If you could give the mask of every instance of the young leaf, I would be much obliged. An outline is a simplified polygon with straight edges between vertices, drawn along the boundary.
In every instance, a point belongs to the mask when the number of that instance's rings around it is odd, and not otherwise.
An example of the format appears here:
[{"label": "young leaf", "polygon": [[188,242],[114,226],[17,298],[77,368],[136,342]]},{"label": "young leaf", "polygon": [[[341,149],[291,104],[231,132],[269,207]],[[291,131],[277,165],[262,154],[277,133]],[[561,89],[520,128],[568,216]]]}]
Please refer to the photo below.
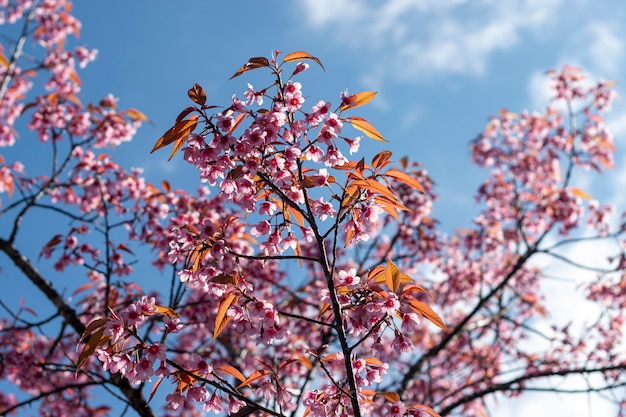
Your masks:
[{"label": "young leaf", "polygon": [[372,165],[374,169],[380,169],[389,164],[389,160],[392,156],[392,152],[391,152],[387,150],[381,152],[374,156],[372,160]]},{"label": "young leaf", "polygon": [[388,287],[394,292],[396,292],[400,284],[400,272],[397,266],[389,259],[388,260],[387,266],[385,270],[385,281]]},{"label": "young leaf", "polygon": [[384,398],[391,402],[397,402],[401,400],[400,396],[395,392],[384,392],[380,393]]},{"label": "young leaf", "polygon": [[153,398],[164,377],[162,375],[157,381],[152,388],[150,392],[149,398],[147,402],[147,404],[149,404]]},{"label": "young leaf", "polygon": [[197,83],[195,83],[193,87],[188,90],[188,95],[191,100],[197,104],[198,104],[202,107],[206,102],[206,94],[203,88]]},{"label": "young leaf", "polygon": [[40,259],[46,249],[52,249],[62,241],[62,237],[60,234],[56,234],[42,249],[42,250],[39,255]]},{"label": "young leaf", "polygon": [[367,365],[383,366],[383,362],[378,359],[374,357],[369,357],[364,359]]},{"label": "young leaf", "polygon": [[247,115],[246,113],[240,113],[235,119],[234,123],[232,125],[228,133],[231,134],[238,128],[243,120]]},{"label": "young leaf", "polygon": [[104,334],[105,328],[101,327],[96,331],[87,335],[87,330],[81,339],[85,344],[77,360],[75,373],[77,375],[80,369],[84,364],[95,352],[99,347],[107,343],[111,339],[110,336],[105,336]]},{"label": "young leaf", "polygon": [[395,169],[391,169],[386,171],[384,175],[388,177],[394,178],[415,189],[416,189],[422,193],[425,193],[425,191],[421,184],[417,180],[406,173]]},{"label": "young leaf", "polygon": [[5,66],[3,67],[8,68],[9,66],[9,62],[6,57],[2,51],[0,51],[0,65]]},{"label": "young leaf", "polygon": [[239,381],[243,381],[246,379],[244,375],[238,370],[232,366],[228,365],[222,365],[215,369],[217,370],[232,376],[239,380]]},{"label": "young leaf", "polygon": [[188,119],[179,121],[162,136],[158,139],[156,143],[150,153],[162,148],[177,140],[184,140],[195,128],[198,122],[199,115],[193,115]]},{"label": "young leaf", "polygon": [[220,284],[231,285],[236,285],[238,281],[237,276],[235,273],[228,274],[224,273],[222,273],[215,276],[208,281],[213,282]]},{"label": "young leaf", "polygon": [[217,337],[225,327],[229,321],[230,317],[227,316],[227,310],[233,305],[237,303],[239,297],[235,294],[231,292],[221,301],[215,320],[215,326],[214,330],[213,339],[216,339]]},{"label": "young leaf", "polygon": [[447,327],[439,315],[436,314],[426,303],[416,300],[410,300],[409,304],[412,309],[419,314],[423,316],[430,321],[442,329],[447,331]]},{"label": "young leaf", "polygon": [[[169,317],[172,318],[180,317],[180,314],[179,314],[173,309],[169,307],[155,305],[155,312]],[[150,315],[148,312],[148,314],[144,313],[146,315]]]},{"label": "young leaf", "polygon": [[362,118],[353,116],[355,117],[350,118],[349,120],[353,127],[358,130],[362,132],[367,136],[375,140],[386,142],[388,141],[366,120]]},{"label": "young leaf", "polygon": [[293,52],[286,55],[283,60],[285,62],[291,62],[306,59],[315,61],[324,71],[325,69],[320,60],[317,58],[304,51],[296,51],[298,52]]},{"label": "young leaf", "polygon": [[259,68],[265,67],[269,67],[269,61],[264,57],[253,57],[248,60],[248,62],[238,69],[234,75],[229,78],[232,79],[248,71]]},{"label": "young leaf", "polygon": [[588,194],[578,187],[574,187],[571,191],[573,195],[584,199],[587,200],[592,200],[592,197]]},{"label": "young leaf", "polygon": [[410,408],[415,408],[421,411],[426,413],[432,417],[442,417],[430,407],[422,404],[415,404]]},{"label": "young leaf", "polygon": [[245,386],[247,386],[260,379],[266,375],[270,373],[270,371],[266,369],[261,369],[263,370],[258,370],[254,371],[251,375],[240,383],[237,387],[237,389],[239,389]]},{"label": "young leaf", "polygon": [[348,97],[347,103],[340,106],[340,112],[348,109],[355,108],[362,106],[368,103],[373,99],[377,92],[365,91],[367,92],[363,92],[357,93]]},{"label": "young leaf", "polygon": [[128,108],[125,112],[127,116],[131,119],[135,121],[149,121],[149,120],[145,114],[138,110],[133,108],[129,109]]}]

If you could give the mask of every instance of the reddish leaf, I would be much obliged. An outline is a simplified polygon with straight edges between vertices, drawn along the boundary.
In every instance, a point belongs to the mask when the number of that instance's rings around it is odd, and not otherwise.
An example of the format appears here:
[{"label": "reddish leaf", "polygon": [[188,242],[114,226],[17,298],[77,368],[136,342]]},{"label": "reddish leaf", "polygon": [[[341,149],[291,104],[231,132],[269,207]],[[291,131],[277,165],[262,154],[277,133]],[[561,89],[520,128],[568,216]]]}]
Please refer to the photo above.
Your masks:
[{"label": "reddish leaf", "polygon": [[111,339],[110,336],[105,336],[104,333],[105,330],[104,327],[99,327],[97,331],[88,333],[87,329],[81,338],[81,343],[84,342],[84,346],[77,360],[75,374],[77,375],[79,371],[82,366],[95,352],[99,347],[107,343]]},{"label": "reddish leaf", "polygon": [[312,60],[318,64],[321,68],[325,70],[320,60],[317,58],[304,51],[296,51],[298,52],[294,52],[287,54],[284,58],[284,62],[291,62],[305,59],[308,60]]},{"label": "reddish leaf", "polygon": [[[198,122],[199,115],[193,115],[188,119],[179,121],[162,136],[158,139],[151,152],[152,153],[157,150],[166,146],[173,142],[177,141],[182,142],[195,128]],[[172,157],[175,152],[174,151],[170,157]],[[178,150],[176,146],[174,150]]]},{"label": "reddish leaf", "polygon": [[390,163],[389,160],[392,156],[392,152],[386,150],[377,154],[372,160],[372,165],[374,169],[380,169]]},{"label": "reddish leaf", "polygon": [[198,104],[202,107],[206,102],[206,94],[203,88],[197,83],[195,83],[193,87],[188,90],[188,95],[191,100],[197,104]]},{"label": "reddish leaf", "polygon": [[248,62],[238,69],[234,75],[229,78],[232,79],[248,71],[259,68],[265,67],[269,67],[269,61],[264,57],[253,57],[248,60]]},{"label": "reddish leaf", "polygon": [[180,122],[182,120],[190,114],[195,111],[197,111],[197,108],[193,106],[189,106],[181,111],[181,113],[177,116],[176,121],[176,123]]},{"label": "reddish leaf", "polygon": [[293,363],[297,362],[301,362],[301,360],[299,359],[288,359],[279,365],[279,370],[281,370],[286,367]]},{"label": "reddish leaf", "polygon": [[162,375],[157,381],[152,388],[150,392],[149,398],[147,402],[147,404],[149,404],[153,398],[164,377]]},{"label": "reddish leaf", "polygon": [[44,246],[38,257],[39,259],[43,255],[46,248],[48,249],[52,249],[62,241],[62,237],[60,234],[56,234],[58,235],[53,236],[51,240],[45,245]]},{"label": "reddish leaf", "polygon": [[240,113],[235,119],[234,123],[232,125],[228,133],[231,134],[238,128],[243,120],[247,115],[246,113]]},{"label": "reddish leaf", "polygon": [[222,273],[210,279],[210,281],[215,283],[229,285],[236,285],[238,281],[237,276],[236,274],[228,274]]}]

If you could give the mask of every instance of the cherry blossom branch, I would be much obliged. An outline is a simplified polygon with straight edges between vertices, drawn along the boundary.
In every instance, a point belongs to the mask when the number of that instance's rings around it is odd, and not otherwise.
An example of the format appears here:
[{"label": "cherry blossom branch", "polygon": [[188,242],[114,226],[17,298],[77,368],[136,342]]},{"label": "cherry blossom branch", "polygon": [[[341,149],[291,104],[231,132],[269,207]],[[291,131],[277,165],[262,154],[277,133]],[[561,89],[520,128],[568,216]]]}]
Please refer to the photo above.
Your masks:
[{"label": "cherry blossom branch", "polygon": [[[4,252],[14,263],[17,268],[51,301],[59,313],[64,319],[75,331],[77,335],[81,336],[85,331],[85,327],[78,317],[75,311],[68,305],[60,294],[56,292],[51,282],[45,279],[26,257],[23,256],[12,243],[0,238],[0,251]],[[117,374],[112,374],[111,379],[112,383],[117,386],[124,395],[130,404],[138,413],[141,417],[154,417],[154,415],[144,398],[141,390],[133,387],[128,380]]]},{"label": "cherry blossom branch", "polygon": [[492,298],[501,291],[537,250],[535,246],[517,259],[515,264],[498,285],[491,289],[488,294],[481,298],[471,311],[449,332],[436,344],[423,355],[412,365],[409,368],[402,379],[399,386],[398,393],[401,395],[406,392],[410,384],[417,375],[425,361],[436,356],[445,349],[448,344],[458,335],[462,332],[470,321],[487,303]]},{"label": "cherry blossom branch", "polygon": [[8,89],[9,84],[11,81],[19,59],[23,52],[24,45],[28,35],[28,29],[31,21],[33,20],[37,7],[34,4],[29,11],[26,18],[25,18],[21,33],[14,50],[9,61],[9,64],[5,75],[0,84],[0,100],[1,102],[4,98]]}]

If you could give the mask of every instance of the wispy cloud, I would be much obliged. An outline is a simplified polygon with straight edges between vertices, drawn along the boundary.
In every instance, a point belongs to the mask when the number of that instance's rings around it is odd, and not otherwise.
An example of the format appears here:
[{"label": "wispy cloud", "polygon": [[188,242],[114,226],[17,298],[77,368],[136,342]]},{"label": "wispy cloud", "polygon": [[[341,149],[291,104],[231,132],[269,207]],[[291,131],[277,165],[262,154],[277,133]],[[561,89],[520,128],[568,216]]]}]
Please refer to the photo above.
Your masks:
[{"label": "wispy cloud", "polygon": [[377,65],[385,68],[385,75],[404,82],[451,74],[466,74],[479,75],[485,73],[490,58],[495,52],[509,49],[518,44],[524,31],[535,31],[552,21],[561,1],[557,0],[529,0],[518,2],[443,0],[389,0],[385,2],[366,2],[354,0],[307,0],[302,3],[310,24],[314,29],[332,31],[335,43],[339,46],[373,51],[380,59]]}]

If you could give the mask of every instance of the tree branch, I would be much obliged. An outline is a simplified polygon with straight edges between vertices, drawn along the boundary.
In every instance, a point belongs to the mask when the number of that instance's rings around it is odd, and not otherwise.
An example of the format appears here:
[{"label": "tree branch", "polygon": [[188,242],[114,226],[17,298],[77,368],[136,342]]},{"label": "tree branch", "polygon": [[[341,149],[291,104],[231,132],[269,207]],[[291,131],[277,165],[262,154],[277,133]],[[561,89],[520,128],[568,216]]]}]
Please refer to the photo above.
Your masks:
[{"label": "tree branch", "polygon": [[[12,243],[0,238],[0,251],[4,252],[13,262],[18,269],[51,301],[59,313],[64,319],[75,331],[80,336],[85,332],[85,327],[74,310],[67,304],[63,298],[53,287],[52,283],[44,278],[41,274],[26,257],[22,255]],[[110,381],[119,388],[130,404],[137,412],[141,417],[156,417],[147,403],[141,390],[132,386],[128,379],[122,377],[118,374],[110,374]]]}]

